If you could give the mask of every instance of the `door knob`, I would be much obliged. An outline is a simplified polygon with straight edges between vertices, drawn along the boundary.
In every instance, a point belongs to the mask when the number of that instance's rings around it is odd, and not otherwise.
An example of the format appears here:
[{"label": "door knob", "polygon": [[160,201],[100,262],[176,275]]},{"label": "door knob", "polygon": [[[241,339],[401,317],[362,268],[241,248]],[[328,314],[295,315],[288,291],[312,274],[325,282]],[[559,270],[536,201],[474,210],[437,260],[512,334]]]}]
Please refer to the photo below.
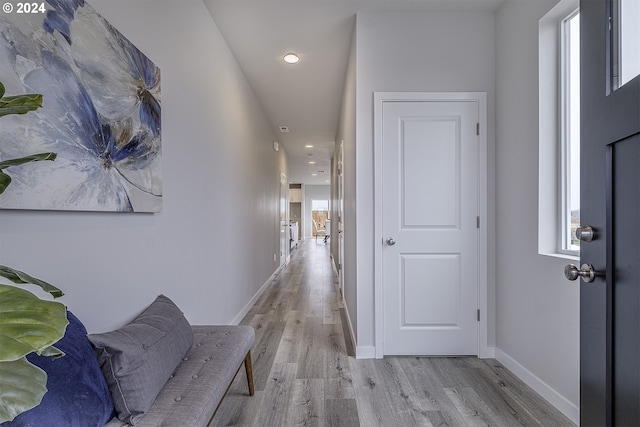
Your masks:
[{"label": "door knob", "polygon": [[583,281],[587,283],[593,282],[595,278],[596,273],[592,265],[584,263],[579,270],[577,266],[570,264],[564,267],[564,274],[567,279],[571,281],[575,281],[578,277],[582,277]]},{"label": "door knob", "polygon": [[390,237],[386,239],[386,243],[390,246],[392,246],[396,244],[396,241],[391,237]]},{"label": "door knob", "polygon": [[577,228],[575,233],[578,240],[586,242],[589,242],[595,239],[595,232],[593,228],[591,226],[587,225],[587,226]]}]

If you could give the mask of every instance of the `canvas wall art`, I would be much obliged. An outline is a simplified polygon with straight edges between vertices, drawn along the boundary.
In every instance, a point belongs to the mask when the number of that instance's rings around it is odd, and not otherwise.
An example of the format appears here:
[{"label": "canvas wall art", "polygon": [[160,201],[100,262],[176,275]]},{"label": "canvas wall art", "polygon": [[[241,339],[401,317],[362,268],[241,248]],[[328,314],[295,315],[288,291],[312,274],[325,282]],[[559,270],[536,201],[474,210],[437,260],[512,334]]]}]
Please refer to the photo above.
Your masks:
[{"label": "canvas wall art", "polygon": [[39,11],[30,13],[0,13],[0,81],[6,86],[6,94],[38,93],[43,95],[43,107],[22,116],[7,116],[0,118],[0,161],[42,152],[56,152],[58,158],[53,162],[39,162],[6,169],[14,181],[0,197],[0,208],[23,209],[134,212],[159,212],[162,200],[160,71],[157,66],[83,0],[46,0]]}]

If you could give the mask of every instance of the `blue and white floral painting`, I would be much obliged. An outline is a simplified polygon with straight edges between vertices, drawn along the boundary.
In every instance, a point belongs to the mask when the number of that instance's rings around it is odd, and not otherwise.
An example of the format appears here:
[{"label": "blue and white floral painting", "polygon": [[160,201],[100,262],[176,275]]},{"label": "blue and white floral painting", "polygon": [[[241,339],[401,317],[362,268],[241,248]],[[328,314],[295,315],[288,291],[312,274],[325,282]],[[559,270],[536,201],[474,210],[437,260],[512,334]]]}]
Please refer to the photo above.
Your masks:
[{"label": "blue and white floral painting", "polygon": [[56,152],[58,158],[53,162],[38,162],[10,168],[12,182],[0,199],[0,208],[23,209],[132,212],[159,212],[162,203],[160,69],[83,0],[46,0],[37,14],[0,13],[0,80],[5,86],[7,95],[30,93],[43,93],[43,107],[25,115],[4,116],[0,122],[0,161],[42,152]]}]

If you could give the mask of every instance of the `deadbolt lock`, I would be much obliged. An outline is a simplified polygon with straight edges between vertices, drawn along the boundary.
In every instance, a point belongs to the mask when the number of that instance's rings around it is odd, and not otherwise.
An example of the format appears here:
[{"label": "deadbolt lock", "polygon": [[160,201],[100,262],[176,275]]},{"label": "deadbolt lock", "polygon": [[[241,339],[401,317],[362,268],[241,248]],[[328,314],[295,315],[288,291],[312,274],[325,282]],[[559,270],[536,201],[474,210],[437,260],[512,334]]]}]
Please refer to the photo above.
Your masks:
[{"label": "deadbolt lock", "polygon": [[595,232],[593,228],[591,226],[587,225],[587,226],[577,228],[575,233],[578,240],[585,242],[589,242],[595,239]]}]

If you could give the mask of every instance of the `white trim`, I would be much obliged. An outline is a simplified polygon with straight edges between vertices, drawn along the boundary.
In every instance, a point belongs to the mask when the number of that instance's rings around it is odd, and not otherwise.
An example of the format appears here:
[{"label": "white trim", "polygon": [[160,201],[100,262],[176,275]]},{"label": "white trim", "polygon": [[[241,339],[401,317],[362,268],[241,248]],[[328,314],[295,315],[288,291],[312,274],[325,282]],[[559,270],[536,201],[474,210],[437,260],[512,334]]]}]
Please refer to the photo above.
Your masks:
[{"label": "white trim", "polygon": [[543,381],[506,353],[496,347],[495,352],[495,358],[510,371],[551,404],[559,410],[573,422],[578,426],[580,423],[580,411],[578,407],[553,388]]},{"label": "white trim", "polygon": [[492,346],[487,346],[484,350],[484,354],[479,355],[478,357],[482,359],[495,359],[496,357],[496,347]]},{"label": "white trim", "polygon": [[383,332],[384,328],[383,309],[382,253],[382,107],[385,101],[477,101],[479,108],[480,129],[478,153],[478,212],[481,219],[481,225],[479,235],[479,265],[478,306],[481,311],[478,333],[478,356],[482,358],[492,357],[493,351],[488,342],[488,255],[488,209],[487,205],[488,193],[488,175],[487,164],[488,160],[487,135],[487,92],[374,92],[374,99],[374,328],[375,338],[374,353],[376,358],[382,358],[384,354]]},{"label": "white trim", "polygon": [[558,94],[560,115],[559,122],[558,153],[560,161],[559,166],[558,194],[560,198],[558,203],[559,229],[556,241],[558,253],[571,256],[579,256],[581,251],[570,248],[570,236],[571,222],[570,199],[572,183],[571,162],[572,158],[571,149],[572,136],[570,123],[572,107],[570,94],[571,70],[570,64],[571,46],[570,27],[569,22],[580,14],[579,6],[560,20],[559,28],[560,42],[559,75]]},{"label": "white trim", "polygon": [[245,306],[232,321],[230,325],[238,325],[250,310],[256,303],[259,298],[265,293],[274,282],[275,278],[278,274],[286,265],[281,265],[276,270],[249,301]]},{"label": "white trim", "polygon": [[[355,347],[356,359],[375,358],[375,351],[372,356],[365,356],[369,354],[369,348],[373,349],[375,347],[356,347],[356,340],[349,312],[347,305],[343,304],[344,306],[345,313],[347,320],[348,331],[351,338],[351,341]],[[344,302],[344,297],[342,297],[342,301]]]},{"label": "white trim", "polygon": [[336,260],[333,255],[334,254],[330,253],[330,257],[331,261],[332,271],[335,277],[339,277],[338,274],[338,272],[336,264]]},{"label": "white trim", "polygon": [[[347,326],[349,335],[353,344],[355,348],[356,355],[356,359],[374,358],[376,353],[370,353],[370,348],[374,350],[374,347],[356,347],[356,339],[353,328],[351,319],[348,308],[341,291],[340,296],[342,300],[343,305],[346,318]],[[337,276],[338,272],[335,263],[335,258],[331,254],[333,272]],[[370,356],[368,356],[369,354],[374,354]]]},{"label": "white trim", "polygon": [[376,358],[376,347],[374,346],[356,346],[356,359],[372,359]]}]

